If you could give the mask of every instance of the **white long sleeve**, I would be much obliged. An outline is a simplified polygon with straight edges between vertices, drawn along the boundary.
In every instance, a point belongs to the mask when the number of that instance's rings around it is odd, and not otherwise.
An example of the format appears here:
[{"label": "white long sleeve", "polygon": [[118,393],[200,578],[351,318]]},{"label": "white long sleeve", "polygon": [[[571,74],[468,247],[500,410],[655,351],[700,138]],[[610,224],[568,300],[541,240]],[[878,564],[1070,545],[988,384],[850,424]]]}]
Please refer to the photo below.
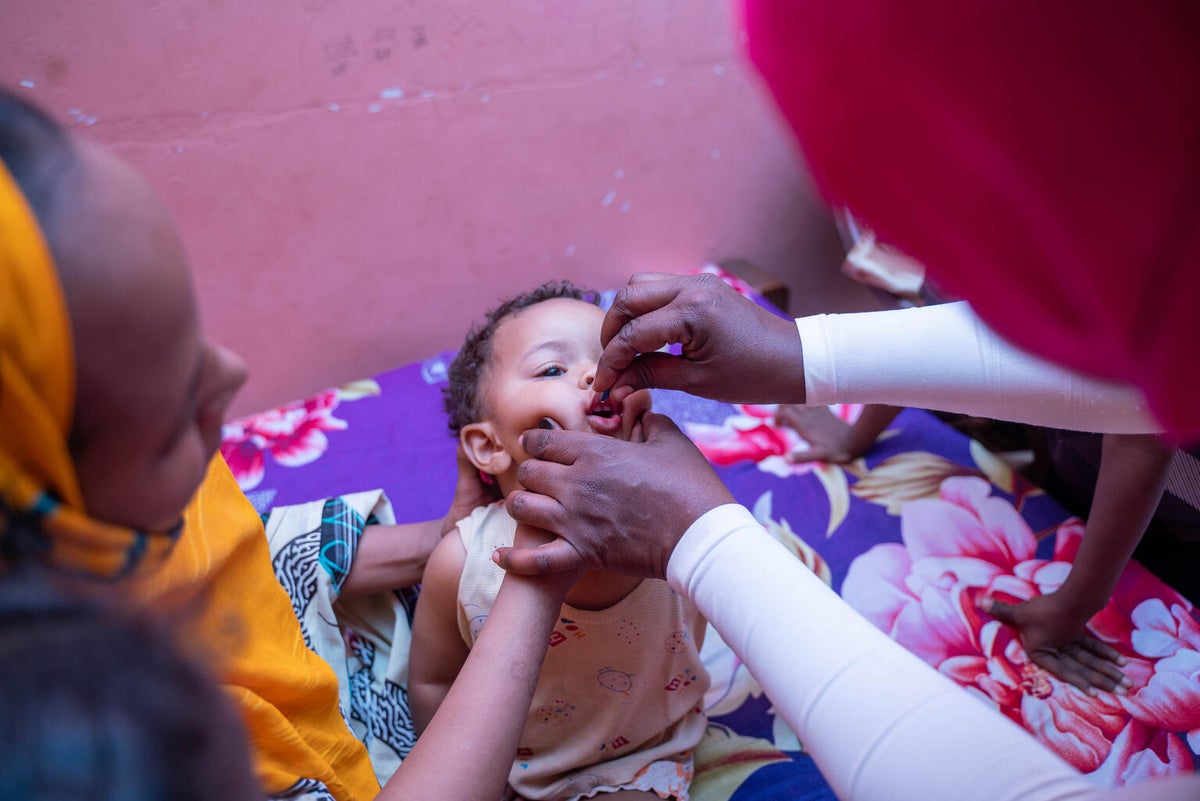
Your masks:
[{"label": "white long sleeve", "polygon": [[1200,791],[1200,781],[1168,781],[1111,791],[1098,789],[1012,722],[988,708],[872,626],[771,537],[742,505],[729,504],[709,511],[688,529],[669,560],[667,578],[673,588],[688,595],[757,679],[785,721],[793,728],[838,796],[845,801],[1079,801],[1083,799],[1194,799]]},{"label": "white long sleeve", "polygon": [[1109,433],[1159,433],[1163,429],[1151,416],[1143,396],[1133,388],[1084,376],[1040,359],[1007,343],[980,321],[964,301],[911,309],[851,314],[811,316],[795,320],[802,341],[807,404],[878,403],[960,413],[1064,429]]}]

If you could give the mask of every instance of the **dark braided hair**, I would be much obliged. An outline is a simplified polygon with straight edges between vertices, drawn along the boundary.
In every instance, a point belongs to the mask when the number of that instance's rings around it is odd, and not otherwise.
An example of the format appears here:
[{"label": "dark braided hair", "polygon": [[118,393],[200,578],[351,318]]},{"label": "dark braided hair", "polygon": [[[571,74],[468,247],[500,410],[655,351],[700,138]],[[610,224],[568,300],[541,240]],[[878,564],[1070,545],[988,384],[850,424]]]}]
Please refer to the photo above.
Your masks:
[{"label": "dark braided hair", "polygon": [[482,391],[483,380],[491,361],[494,335],[503,320],[525,309],[547,300],[562,298],[572,299],[599,305],[600,297],[598,293],[578,286],[569,281],[560,280],[548,282],[508,300],[488,312],[483,323],[472,326],[463,345],[448,369],[448,386],[443,389],[444,401],[451,433],[457,437],[463,427],[481,419],[484,414]]}]

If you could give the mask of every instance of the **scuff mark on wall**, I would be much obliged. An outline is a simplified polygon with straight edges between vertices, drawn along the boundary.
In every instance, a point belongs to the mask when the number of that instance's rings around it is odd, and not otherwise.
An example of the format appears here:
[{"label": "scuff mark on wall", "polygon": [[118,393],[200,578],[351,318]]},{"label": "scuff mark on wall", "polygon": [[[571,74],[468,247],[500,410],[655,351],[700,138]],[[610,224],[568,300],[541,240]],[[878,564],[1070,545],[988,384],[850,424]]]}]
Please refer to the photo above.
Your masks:
[{"label": "scuff mark on wall", "polygon": [[81,123],[88,126],[94,126],[98,120],[96,116],[87,114],[76,108],[71,108],[68,113],[71,120],[76,123]]},{"label": "scuff mark on wall", "polygon": [[[729,22],[728,0],[510,0],[388,0],[223,1],[172,0],[147,13],[146,0],[112,0],[102,3],[35,3],[5,27],[0,72],[70,124],[117,151],[144,173],[176,214],[195,270],[204,325],[250,359],[252,380],[237,407],[248,412],[454,346],[484,299],[559,276],[597,287],[623,284],[631,266],[651,262],[661,269],[684,269],[715,253],[743,255],[767,266],[790,265],[800,203],[790,140],[778,132],[765,100],[745,71]],[[363,315],[364,291],[404,314]],[[60,84],[48,70],[50,59],[63,61]]]}]

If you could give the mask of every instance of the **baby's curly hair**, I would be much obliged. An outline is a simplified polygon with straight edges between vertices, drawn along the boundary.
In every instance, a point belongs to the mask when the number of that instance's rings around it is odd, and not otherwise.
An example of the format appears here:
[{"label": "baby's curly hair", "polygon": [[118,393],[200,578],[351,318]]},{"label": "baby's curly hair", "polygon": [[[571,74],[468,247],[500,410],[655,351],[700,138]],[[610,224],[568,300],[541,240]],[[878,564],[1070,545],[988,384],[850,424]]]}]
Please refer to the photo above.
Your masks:
[{"label": "baby's curly hair", "polygon": [[508,300],[488,312],[483,323],[473,325],[464,343],[448,369],[448,386],[443,389],[444,404],[451,433],[457,437],[463,427],[481,419],[484,413],[482,393],[483,379],[491,361],[494,335],[501,322],[513,314],[547,300],[562,298],[572,299],[599,305],[600,293],[580,287],[569,281],[560,280],[548,282]]}]

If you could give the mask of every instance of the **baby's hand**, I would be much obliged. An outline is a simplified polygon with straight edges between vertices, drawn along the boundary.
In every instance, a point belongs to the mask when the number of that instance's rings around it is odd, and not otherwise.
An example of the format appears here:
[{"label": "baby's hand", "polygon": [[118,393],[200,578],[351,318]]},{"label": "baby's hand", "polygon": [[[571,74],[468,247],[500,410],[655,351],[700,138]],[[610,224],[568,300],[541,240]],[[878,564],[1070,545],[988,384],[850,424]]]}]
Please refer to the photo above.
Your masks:
[{"label": "baby's hand", "polygon": [[1124,695],[1133,682],[1119,669],[1126,663],[1125,657],[1111,647],[1088,634],[1084,628],[1086,621],[1064,609],[1059,592],[1036,596],[1018,604],[1009,604],[990,597],[980,598],[976,605],[980,610],[1015,628],[1029,658],[1041,668],[1093,696],[1099,689]]},{"label": "baby's hand", "polygon": [[788,404],[779,406],[776,415],[777,422],[793,429],[810,444],[809,449],[789,454],[788,460],[794,462],[824,461],[838,464],[847,463],[863,454],[855,450],[853,427],[835,416],[826,406],[812,407]]}]

